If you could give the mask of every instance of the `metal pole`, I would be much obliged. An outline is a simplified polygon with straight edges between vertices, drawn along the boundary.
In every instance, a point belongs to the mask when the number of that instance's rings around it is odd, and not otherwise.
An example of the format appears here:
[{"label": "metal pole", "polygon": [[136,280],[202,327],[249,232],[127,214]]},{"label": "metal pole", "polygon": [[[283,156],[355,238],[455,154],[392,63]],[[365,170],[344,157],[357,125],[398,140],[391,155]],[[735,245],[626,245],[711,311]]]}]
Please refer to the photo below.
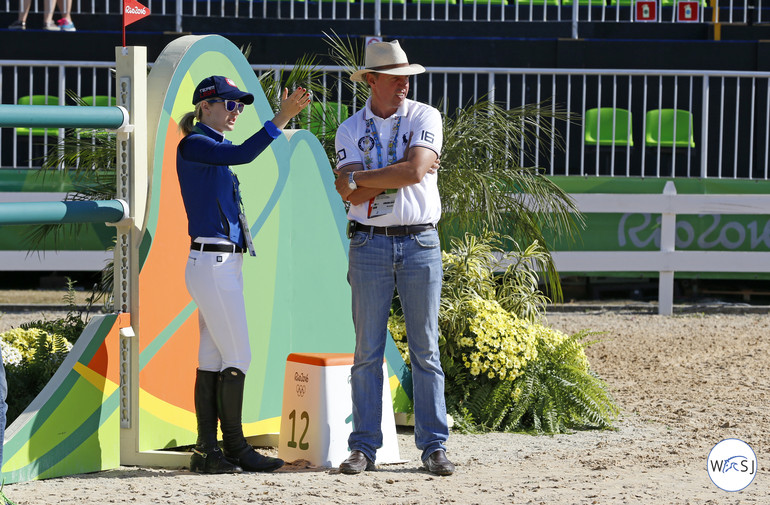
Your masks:
[{"label": "metal pole", "polygon": [[708,133],[709,111],[710,80],[708,75],[704,75],[702,85],[702,106],[701,117],[700,162],[700,177],[706,178],[708,174],[707,168],[708,158]]},{"label": "metal pole", "polygon": [[8,202],[0,203],[0,224],[5,225],[80,223],[117,223],[128,217],[128,204],[121,200],[104,200],[100,201],[71,201],[49,202]]},{"label": "metal pole", "polygon": [[[572,39],[578,39],[578,0],[573,0],[572,19]],[[589,4],[589,12],[591,8]]]},{"label": "metal pole", "polygon": [[183,2],[178,0],[176,2],[175,17],[175,21],[176,33],[181,33],[182,31]]},{"label": "metal pole", "polygon": [[[659,272],[659,315],[673,315],[674,270],[664,270]],[[675,251],[676,233],[676,214],[672,212],[663,212],[661,216],[661,229],[660,248],[662,255],[671,254]],[[664,188],[663,194],[672,198],[677,194],[677,192],[673,181],[668,181]]]},{"label": "metal pole", "polygon": [[88,128],[116,130],[128,125],[128,113],[124,107],[98,107],[39,105],[26,105],[4,104],[0,106],[0,127],[41,127],[64,128]]}]

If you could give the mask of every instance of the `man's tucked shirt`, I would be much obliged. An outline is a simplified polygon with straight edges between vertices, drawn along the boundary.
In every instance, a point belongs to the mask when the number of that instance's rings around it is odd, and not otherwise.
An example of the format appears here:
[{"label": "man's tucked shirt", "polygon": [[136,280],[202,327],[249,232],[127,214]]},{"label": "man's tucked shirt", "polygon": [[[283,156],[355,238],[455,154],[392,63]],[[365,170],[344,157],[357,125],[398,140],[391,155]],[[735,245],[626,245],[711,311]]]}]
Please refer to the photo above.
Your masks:
[{"label": "man's tucked shirt", "polygon": [[[368,149],[373,164],[372,168],[378,168],[378,158],[371,132],[367,135],[367,120],[372,117],[380,141],[383,166],[387,165],[388,145],[393,133],[394,122],[401,118],[396,141],[396,160],[400,160],[411,135],[411,147],[417,146],[427,148],[439,155],[442,147],[443,139],[441,115],[438,110],[430,106],[407,99],[392,117],[382,119],[371,112],[371,98],[366,106],[341,124],[336,135],[337,169],[352,164],[362,164],[366,170],[365,153]],[[422,182],[398,189],[393,212],[373,218],[368,218],[369,202],[350,206],[348,218],[366,225],[385,226],[437,223],[441,215],[441,206],[437,184],[437,174],[428,173],[423,177]]]}]

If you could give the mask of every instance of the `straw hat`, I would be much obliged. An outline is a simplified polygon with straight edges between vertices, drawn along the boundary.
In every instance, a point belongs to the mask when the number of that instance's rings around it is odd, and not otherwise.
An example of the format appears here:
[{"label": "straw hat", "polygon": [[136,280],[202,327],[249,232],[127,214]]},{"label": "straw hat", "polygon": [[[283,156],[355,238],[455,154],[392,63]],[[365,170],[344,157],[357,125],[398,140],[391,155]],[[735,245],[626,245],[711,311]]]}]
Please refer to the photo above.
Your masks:
[{"label": "straw hat", "polygon": [[359,70],[353,73],[350,77],[351,81],[361,82],[365,81],[365,74],[371,72],[375,72],[393,75],[413,75],[425,72],[425,68],[418,64],[409,64],[406,53],[402,49],[397,40],[392,42],[379,42],[370,44],[366,47],[365,58],[365,68]]}]

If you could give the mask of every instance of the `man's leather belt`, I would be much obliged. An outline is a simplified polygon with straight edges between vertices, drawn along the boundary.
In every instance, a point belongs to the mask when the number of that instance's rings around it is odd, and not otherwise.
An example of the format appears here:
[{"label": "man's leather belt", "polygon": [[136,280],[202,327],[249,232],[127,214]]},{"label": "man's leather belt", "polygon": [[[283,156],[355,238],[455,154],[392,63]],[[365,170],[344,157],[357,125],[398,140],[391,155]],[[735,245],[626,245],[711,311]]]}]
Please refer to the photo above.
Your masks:
[{"label": "man's leather belt", "polygon": [[234,244],[207,244],[192,242],[191,245],[191,250],[206,252],[216,252],[239,253],[243,253],[244,249]]},{"label": "man's leather belt", "polygon": [[426,231],[435,229],[435,227],[432,223],[424,224],[410,225],[385,227],[369,226],[361,224],[355,221],[351,221],[351,233],[359,232],[370,233],[389,236],[405,236],[420,233]]}]

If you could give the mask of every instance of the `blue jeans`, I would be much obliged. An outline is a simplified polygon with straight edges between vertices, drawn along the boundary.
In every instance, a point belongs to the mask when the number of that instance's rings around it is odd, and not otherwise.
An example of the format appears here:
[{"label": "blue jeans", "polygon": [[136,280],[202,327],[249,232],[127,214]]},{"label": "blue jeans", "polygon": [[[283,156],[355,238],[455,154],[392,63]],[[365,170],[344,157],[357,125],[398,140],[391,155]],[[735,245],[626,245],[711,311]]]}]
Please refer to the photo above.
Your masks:
[{"label": "blue jeans", "polygon": [[6,420],[7,406],[6,402],[7,394],[7,382],[5,370],[1,353],[0,355],[0,468],[1,470],[3,459],[3,453],[4,433],[6,425]]},{"label": "blue jeans", "polygon": [[375,461],[377,448],[382,446],[381,424],[383,375],[382,367],[387,334],[387,324],[395,288],[397,288],[405,318],[412,373],[416,447],[422,451],[423,462],[435,451],[444,450],[448,432],[444,394],[444,375],[441,368],[438,341],[438,315],[443,274],[440,245],[437,230],[431,230],[410,236],[396,237],[357,232],[350,241],[348,280],[351,286],[353,319],[356,335],[356,345],[351,377],[354,427],[348,441],[349,449],[362,451],[370,460]]}]

